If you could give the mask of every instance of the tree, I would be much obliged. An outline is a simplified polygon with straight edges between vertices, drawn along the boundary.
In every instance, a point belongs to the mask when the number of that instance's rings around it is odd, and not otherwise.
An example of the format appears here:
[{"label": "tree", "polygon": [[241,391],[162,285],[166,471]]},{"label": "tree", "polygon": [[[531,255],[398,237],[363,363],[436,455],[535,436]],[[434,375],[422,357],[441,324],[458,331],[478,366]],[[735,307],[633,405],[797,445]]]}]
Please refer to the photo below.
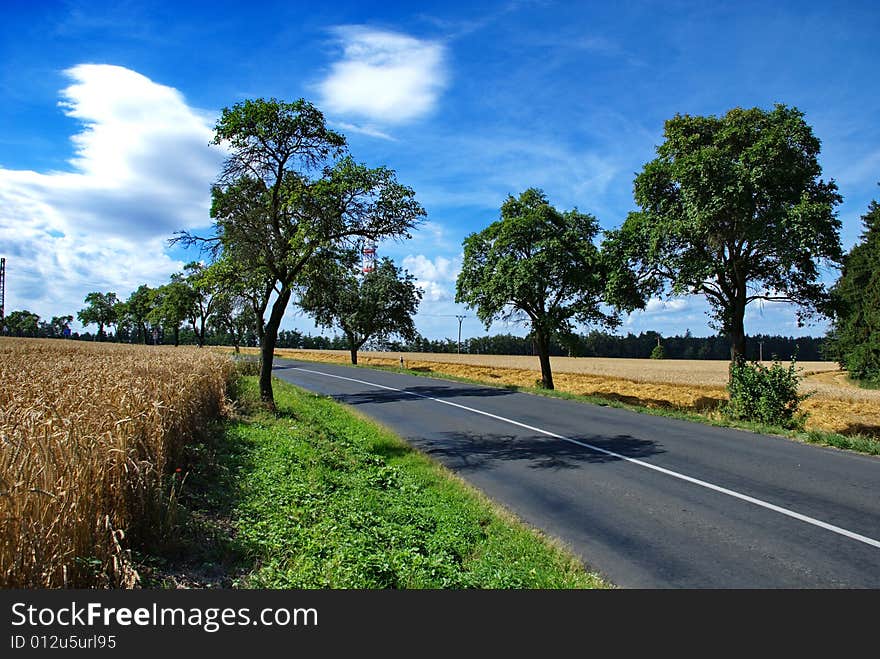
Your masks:
[{"label": "tree", "polygon": [[844,259],[841,275],[831,290],[832,327],[829,334],[828,351],[853,378],[867,381],[880,382],[880,204],[873,200],[862,219],[865,229],[861,237],[861,242],[854,246]]},{"label": "tree", "polygon": [[193,293],[189,316],[197,342],[199,347],[203,347],[205,342],[205,334],[208,321],[212,314],[221,290],[206,266],[199,262],[192,262],[185,265],[186,280]]},{"label": "tree", "polygon": [[414,276],[396,267],[392,260],[384,257],[374,270],[359,277],[351,259],[329,259],[311,273],[311,282],[306,286],[298,304],[305,312],[313,316],[319,326],[340,328],[346,338],[352,364],[357,364],[357,351],[370,339],[384,340],[393,335],[398,335],[407,341],[414,340],[417,334],[413,320],[422,296],[421,290],[416,287]]},{"label": "tree", "polygon": [[224,144],[229,152],[221,175],[212,189],[212,213],[215,235],[207,239],[183,232],[175,240],[207,246],[215,257],[229,258],[250,282],[271,282],[269,293],[261,302],[268,309],[270,296],[274,299],[261,336],[260,398],[274,409],[271,375],[278,330],[291,296],[293,285],[311,259],[321,249],[361,237],[372,239],[409,236],[408,232],[425,212],[415,200],[413,190],[398,183],[394,172],[384,167],[372,169],[343,156],[345,137],[327,128],[322,113],[303,98],[292,103],[262,99],[248,100],[224,109],[215,127],[214,144]]},{"label": "tree", "polygon": [[842,256],[835,206],[842,201],[834,181],[823,182],[818,159],[820,144],[798,109],[778,105],[771,111],[735,108],[722,117],[678,115],[665,123],[664,141],[657,149],[658,157],[646,164],[635,180],[635,199],[641,210],[630,214],[620,229],[609,236],[605,246],[620,262],[636,268],[642,292],[658,293],[664,290],[670,295],[697,294],[705,296],[711,306],[714,325],[729,337],[732,359],[745,355],[744,313],[747,305],[756,300],[795,302],[800,322],[822,308],[828,296],[819,279],[819,261],[838,263]]},{"label": "tree", "polygon": [[201,277],[215,293],[213,311],[210,318],[210,324],[216,331],[227,334],[233,345],[236,353],[240,352],[240,346],[249,335],[262,336],[264,323],[263,316],[273,288],[272,281],[252,281],[228,258],[220,258],[203,270]]},{"label": "tree", "polygon": [[221,318],[213,318],[212,325],[232,334],[237,332],[239,341],[252,331],[258,342],[262,346],[265,324],[265,314],[275,288],[274,278],[264,269],[243,267],[247,264],[232,260],[230,253],[221,253],[219,258],[214,261],[203,271],[202,276],[216,292],[218,297],[214,314],[222,314]]},{"label": "tree", "polygon": [[[549,355],[551,338],[571,334],[574,321],[614,327],[619,321],[616,313],[603,311],[601,307],[610,283],[609,270],[600,251],[592,242],[599,229],[596,217],[575,210],[562,212],[550,205],[543,191],[533,188],[525,191],[517,199],[510,195],[501,207],[501,218],[479,233],[474,233],[465,238],[463,265],[456,284],[456,301],[476,309],[477,315],[488,328],[495,319],[527,320],[530,324],[541,367],[543,388],[554,389]],[[611,302],[618,308],[637,308],[642,302],[637,296],[621,297],[618,290]]]},{"label": "tree", "polygon": [[149,317],[156,304],[156,292],[147,285],[141,285],[134,291],[125,302],[124,311],[126,320],[135,326],[139,332],[143,344],[147,343]]},{"label": "tree", "polygon": [[3,321],[10,334],[19,337],[36,337],[38,333],[39,323],[40,318],[38,314],[25,310],[15,310],[6,315]]},{"label": "tree", "polygon": [[152,324],[161,326],[172,331],[174,339],[174,346],[179,346],[179,333],[181,324],[187,319],[192,317],[196,294],[181,273],[172,275],[171,282],[156,289],[154,299],[154,306],[146,318]]},{"label": "tree", "polygon": [[248,336],[255,336],[256,319],[252,308],[243,297],[228,295],[222,295],[216,299],[214,311],[210,320],[210,325],[216,332],[227,335],[233,346],[236,353],[240,353],[240,347],[246,340]]},{"label": "tree", "polygon": [[87,306],[77,313],[78,320],[85,326],[92,324],[98,325],[98,338],[102,341],[105,337],[104,327],[116,323],[118,319],[117,295],[113,292],[104,293],[98,292],[90,292],[84,299]]}]

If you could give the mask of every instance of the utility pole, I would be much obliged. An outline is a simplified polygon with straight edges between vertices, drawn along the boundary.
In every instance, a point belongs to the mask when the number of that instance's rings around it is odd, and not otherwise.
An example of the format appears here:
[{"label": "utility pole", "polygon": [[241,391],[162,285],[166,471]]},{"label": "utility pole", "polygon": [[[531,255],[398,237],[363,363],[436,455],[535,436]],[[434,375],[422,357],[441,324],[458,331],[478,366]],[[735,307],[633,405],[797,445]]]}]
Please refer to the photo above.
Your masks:
[{"label": "utility pole", "polygon": [[458,339],[458,352],[460,355],[461,349],[461,335],[462,321],[468,316],[464,315],[455,315],[459,322]]},{"label": "utility pole", "polygon": [[763,341],[759,341],[759,362],[763,362]]},{"label": "utility pole", "polygon": [[3,323],[5,316],[5,258],[0,258],[0,332],[2,332],[4,327]]}]

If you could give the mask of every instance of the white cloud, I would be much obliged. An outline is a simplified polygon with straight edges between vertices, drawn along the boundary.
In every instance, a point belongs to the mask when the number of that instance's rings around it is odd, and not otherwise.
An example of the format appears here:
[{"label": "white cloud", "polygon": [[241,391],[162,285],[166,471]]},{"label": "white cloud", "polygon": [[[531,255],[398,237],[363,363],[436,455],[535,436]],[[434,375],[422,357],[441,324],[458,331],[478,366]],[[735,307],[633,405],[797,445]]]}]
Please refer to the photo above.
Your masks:
[{"label": "white cloud", "polygon": [[650,298],[647,302],[643,313],[649,313],[666,312],[671,311],[676,312],[686,310],[689,305],[687,300],[683,298],[676,298],[668,300],[663,300],[659,298]]},{"label": "white cloud", "polygon": [[85,292],[100,288],[124,295],[141,283],[158,284],[182,266],[165,253],[165,241],[177,230],[209,225],[210,185],[218,173],[223,153],[209,145],[212,135],[210,118],[189,106],[178,90],[155,83],[141,74],[119,66],[84,64],[65,71],[73,83],[62,91],[60,105],[66,114],[82,123],[80,131],[71,137],[74,149],[70,170],[44,173],[0,168],[0,243],[8,260],[7,309],[28,308],[45,317],[79,310]]},{"label": "white cloud", "polygon": [[415,256],[409,255],[403,259],[403,266],[415,276],[420,279],[441,280],[451,280],[455,278],[456,274],[454,269],[453,260],[439,256],[432,260],[421,254]]},{"label": "white cloud", "polygon": [[422,254],[406,256],[403,260],[403,267],[415,277],[418,285],[424,292],[424,301],[431,302],[443,302],[452,300],[454,296],[454,283],[460,270],[461,264],[460,258],[452,259],[437,255],[433,260]]},{"label": "white cloud", "polygon": [[[335,27],[334,34],[342,50],[342,58],[332,65],[326,78],[317,85],[321,105],[331,115],[341,115],[384,125],[406,123],[432,112],[446,83],[445,47],[437,42],[422,40],[399,33],[372,29],[362,26]],[[381,132],[371,126],[360,130]]]}]

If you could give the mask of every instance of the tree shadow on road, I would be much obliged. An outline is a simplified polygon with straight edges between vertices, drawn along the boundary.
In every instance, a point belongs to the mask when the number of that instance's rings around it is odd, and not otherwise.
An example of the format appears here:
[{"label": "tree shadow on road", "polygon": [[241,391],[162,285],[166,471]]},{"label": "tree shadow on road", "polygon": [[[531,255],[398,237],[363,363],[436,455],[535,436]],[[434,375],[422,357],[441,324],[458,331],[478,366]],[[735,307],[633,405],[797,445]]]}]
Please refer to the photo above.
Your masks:
[{"label": "tree shadow on road", "polygon": [[644,458],[665,452],[656,442],[638,439],[628,435],[607,436],[578,436],[571,439],[618,455],[612,455],[581,445],[551,437],[537,436],[526,437],[502,434],[486,434],[455,432],[437,433],[434,438],[411,440],[412,444],[450,468],[460,471],[491,469],[503,462],[512,461],[527,463],[527,468],[553,470],[574,469],[586,464],[601,464],[618,462],[623,458]]},{"label": "tree shadow on road", "polygon": [[335,400],[351,405],[385,403],[390,403],[408,400],[412,401],[422,398],[434,398],[439,399],[461,397],[468,397],[485,398],[508,395],[516,393],[506,389],[498,389],[490,387],[452,387],[440,385],[411,386],[401,391],[380,389],[334,396]]}]

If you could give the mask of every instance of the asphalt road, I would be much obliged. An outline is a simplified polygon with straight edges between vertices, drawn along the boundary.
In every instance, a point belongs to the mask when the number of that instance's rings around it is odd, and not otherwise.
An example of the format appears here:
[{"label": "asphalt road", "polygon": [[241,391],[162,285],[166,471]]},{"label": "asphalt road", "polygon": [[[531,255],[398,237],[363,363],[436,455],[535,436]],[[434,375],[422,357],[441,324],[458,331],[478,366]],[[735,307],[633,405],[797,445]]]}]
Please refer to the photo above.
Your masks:
[{"label": "asphalt road", "polygon": [[276,377],[309,390],[327,394],[381,422],[537,528],[560,539],[590,567],[618,586],[632,588],[880,588],[880,459],[747,432],[493,388],[346,366],[276,360]]}]

